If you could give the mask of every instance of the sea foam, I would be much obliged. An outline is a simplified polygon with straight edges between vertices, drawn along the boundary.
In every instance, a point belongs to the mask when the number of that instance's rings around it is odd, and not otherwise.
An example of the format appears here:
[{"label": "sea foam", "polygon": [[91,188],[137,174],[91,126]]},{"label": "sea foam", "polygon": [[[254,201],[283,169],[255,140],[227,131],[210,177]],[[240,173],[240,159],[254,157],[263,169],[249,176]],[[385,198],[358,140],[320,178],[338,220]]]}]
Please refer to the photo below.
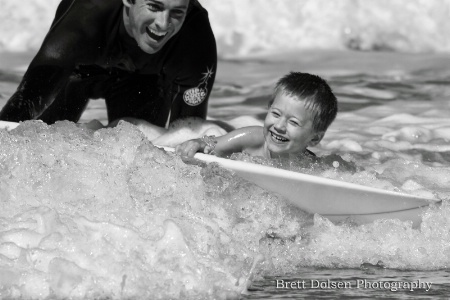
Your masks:
[{"label": "sea foam", "polygon": [[10,132],[0,131],[1,200],[3,209],[0,215],[0,293],[2,298],[26,298],[43,299],[47,297],[64,298],[158,299],[187,298],[191,299],[236,297],[243,291],[256,271],[261,272],[259,240],[269,230],[294,236],[308,216],[258,187],[243,181],[216,165],[186,164],[178,157],[153,146],[135,126],[122,121],[116,128],[99,130],[95,132],[69,122],[59,122],[52,126],[36,121],[27,121]]}]

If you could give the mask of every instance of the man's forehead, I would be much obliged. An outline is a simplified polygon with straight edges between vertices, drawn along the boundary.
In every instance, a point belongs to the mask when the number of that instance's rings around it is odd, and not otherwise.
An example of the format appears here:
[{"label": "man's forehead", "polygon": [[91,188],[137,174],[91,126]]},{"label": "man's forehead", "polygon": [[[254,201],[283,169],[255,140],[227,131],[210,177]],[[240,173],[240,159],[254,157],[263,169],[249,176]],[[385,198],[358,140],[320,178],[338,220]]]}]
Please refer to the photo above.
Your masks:
[{"label": "man's forehead", "polygon": [[187,9],[189,4],[189,1],[191,0],[143,0],[146,2],[155,3],[153,4],[158,4],[165,7],[179,8],[183,8]]}]

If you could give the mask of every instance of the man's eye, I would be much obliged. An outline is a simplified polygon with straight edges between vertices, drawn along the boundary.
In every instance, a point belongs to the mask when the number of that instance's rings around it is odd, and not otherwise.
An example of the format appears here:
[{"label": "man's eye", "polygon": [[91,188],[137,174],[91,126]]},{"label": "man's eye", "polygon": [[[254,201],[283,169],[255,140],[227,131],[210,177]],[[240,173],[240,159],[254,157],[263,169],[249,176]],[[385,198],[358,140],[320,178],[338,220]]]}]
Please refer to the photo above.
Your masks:
[{"label": "man's eye", "polygon": [[184,11],[173,11],[172,10],[171,15],[173,18],[180,19],[184,17],[185,13]]},{"label": "man's eye", "polygon": [[152,11],[156,12],[161,10],[161,8],[157,5],[152,4],[148,4],[149,9]]}]

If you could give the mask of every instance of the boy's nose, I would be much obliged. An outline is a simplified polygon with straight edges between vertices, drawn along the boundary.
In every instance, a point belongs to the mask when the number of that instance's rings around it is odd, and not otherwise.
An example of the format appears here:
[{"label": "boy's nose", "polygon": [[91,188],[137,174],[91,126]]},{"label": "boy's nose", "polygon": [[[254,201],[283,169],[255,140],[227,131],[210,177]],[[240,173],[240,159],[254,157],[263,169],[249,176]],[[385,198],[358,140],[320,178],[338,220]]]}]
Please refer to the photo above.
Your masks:
[{"label": "boy's nose", "polygon": [[286,124],[285,120],[284,120],[281,118],[277,120],[278,121],[274,123],[274,127],[277,131],[281,132],[285,132],[286,130]]}]

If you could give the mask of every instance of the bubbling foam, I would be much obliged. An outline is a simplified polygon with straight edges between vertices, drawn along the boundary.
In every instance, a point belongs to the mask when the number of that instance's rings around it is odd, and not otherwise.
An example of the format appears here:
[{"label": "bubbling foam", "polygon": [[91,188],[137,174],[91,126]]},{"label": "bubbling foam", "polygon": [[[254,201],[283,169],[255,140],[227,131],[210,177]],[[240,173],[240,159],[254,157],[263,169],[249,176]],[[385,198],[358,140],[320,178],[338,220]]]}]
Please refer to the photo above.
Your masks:
[{"label": "bubbling foam", "polygon": [[[303,267],[356,268],[364,262],[375,264],[381,259],[387,268],[427,270],[443,268],[449,264],[450,219],[446,200],[440,208],[432,207],[425,211],[420,229],[412,228],[412,223],[395,220],[381,220],[361,226],[347,222],[334,224],[318,215],[312,216],[290,205],[282,199],[238,177],[214,163],[206,165],[195,160],[183,162],[178,156],[154,147],[135,126],[122,121],[117,127],[92,131],[69,122],[59,122],[51,126],[35,121],[26,121],[10,132],[0,129],[0,198],[3,208],[0,214],[0,298],[61,299],[65,298],[82,299],[105,298],[112,299],[212,299],[238,298],[252,281],[266,275],[284,275],[299,272]],[[297,167],[307,172],[338,174],[365,178],[364,171],[357,165],[368,157],[375,160],[370,154],[352,153],[345,156],[325,155],[322,161],[304,160]],[[402,162],[395,159],[375,164],[385,171],[385,181],[392,185],[390,176],[397,177],[400,183],[404,178],[392,171]],[[415,183],[402,184],[415,188]]]},{"label": "bubbling foam", "polygon": [[296,235],[304,223],[310,220],[308,216],[258,187],[243,181],[216,165],[187,165],[176,156],[153,146],[135,126],[124,121],[115,128],[92,131],[68,122],[59,122],[51,126],[35,121],[26,121],[10,132],[0,131],[1,202],[3,207],[0,217],[0,292],[1,298],[63,298],[88,299],[97,298],[126,299],[149,298],[156,299],[179,298],[201,299],[236,297],[244,291],[251,277],[265,269],[259,249],[259,241],[269,230],[283,235]]}]

